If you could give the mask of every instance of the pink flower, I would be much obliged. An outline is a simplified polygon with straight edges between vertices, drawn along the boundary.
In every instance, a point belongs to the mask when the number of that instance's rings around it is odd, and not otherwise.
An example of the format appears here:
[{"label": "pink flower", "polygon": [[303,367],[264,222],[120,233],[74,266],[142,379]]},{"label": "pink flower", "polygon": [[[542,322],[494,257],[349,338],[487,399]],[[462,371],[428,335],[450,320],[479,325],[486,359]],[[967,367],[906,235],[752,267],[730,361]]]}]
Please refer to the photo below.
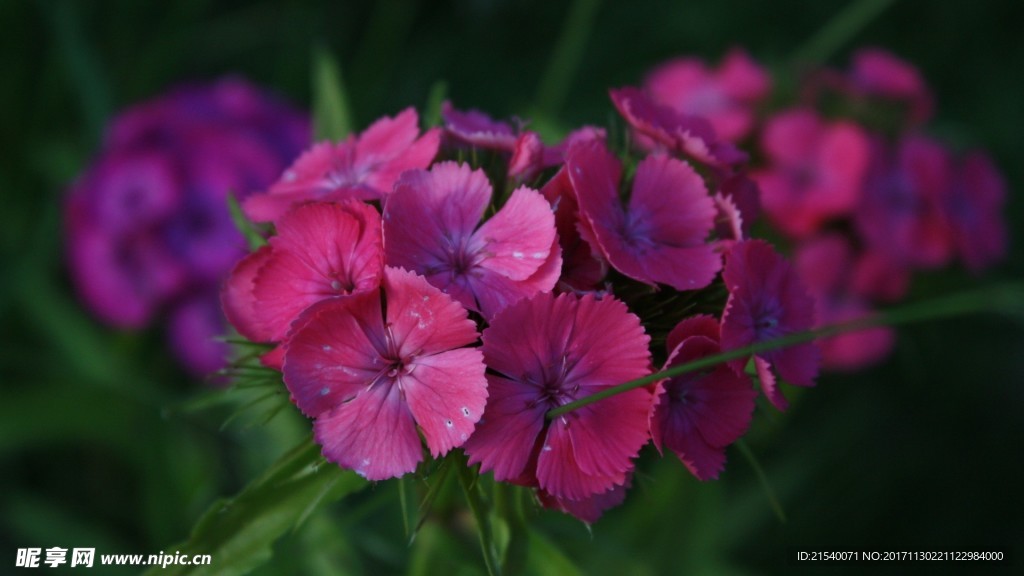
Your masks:
[{"label": "pink flower", "polygon": [[880,48],[864,48],[855,53],[852,60],[852,68],[849,75],[853,90],[867,97],[876,97],[901,103],[907,107],[911,123],[916,125],[923,124],[932,116],[934,107],[933,96],[919,71],[911,64]]},{"label": "pink flower", "polygon": [[571,515],[588,525],[597,522],[606,510],[620,505],[625,500],[626,492],[631,486],[631,476],[629,476],[624,484],[617,485],[608,491],[585,498],[577,500],[557,497],[543,490],[537,489],[536,494],[538,502],[546,508],[560,511]]},{"label": "pink flower", "polygon": [[655,102],[672,108],[682,114],[707,118],[719,137],[730,142],[737,142],[749,134],[755,120],[755,108],[768,94],[771,88],[771,77],[741,49],[735,48],[725,56],[717,69],[709,69],[701,60],[694,58],[678,58],[661,64],[648,75],[644,83],[644,88]]},{"label": "pink flower", "polygon": [[607,264],[601,255],[594,252],[588,243],[583,240],[577,228],[579,216],[578,205],[567,170],[563,168],[543,186],[541,192],[554,208],[556,227],[563,260],[562,271],[558,283],[558,289],[562,291],[595,291],[607,273]]},{"label": "pink flower", "polygon": [[495,120],[485,113],[474,109],[462,111],[454,108],[449,100],[442,103],[441,116],[444,122],[445,133],[449,140],[478,148],[498,150],[511,153],[516,147],[517,140],[519,136],[519,129],[508,123]]},{"label": "pink flower", "polygon": [[496,480],[534,485],[557,498],[579,502],[624,485],[633,466],[632,461],[648,438],[648,421],[653,398],[649,390],[642,388],[622,393],[547,421],[544,414],[551,409],[650,373],[649,339],[636,316],[630,314],[623,303],[612,298],[599,300],[592,296],[540,294],[512,305],[497,315],[482,336],[490,396],[484,416],[465,448],[471,464],[481,462],[481,472],[493,471]]},{"label": "pink flower", "polygon": [[[200,293],[178,304],[170,314],[167,327],[169,344],[183,362],[200,374],[211,374],[222,368],[230,352],[228,344],[217,339],[225,333],[224,317],[213,293]],[[223,379],[213,380],[220,383]]]},{"label": "pink flower", "polygon": [[400,175],[407,170],[427,167],[437,154],[441,133],[434,128],[419,136],[418,117],[414,109],[408,108],[393,118],[385,117],[378,120],[358,136],[352,135],[338,143],[320,142],[304,153],[266,193],[250,197],[244,204],[245,213],[254,221],[274,221],[285,213],[295,204],[311,200],[334,201],[349,199],[370,200],[379,199],[388,195]]},{"label": "pink flower", "polygon": [[[814,325],[814,302],[794,270],[768,243],[761,240],[748,240],[734,244],[727,256],[722,276],[729,294],[722,320],[720,344],[723,350],[732,350],[771,340],[811,329]],[[819,354],[813,343],[804,343],[766,352],[753,356],[756,370],[766,397],[777,409],[785,410],[787,403],[776,383],[771,367],[788,383],[801,386],[813,386],[818,369]],[[735,372],[743,373],[747,359],[739,359],[729,363]]]},{"label": "pink flower", "polygon": [[66,247],[70,277],[81,300],[100,320],[123,329],[140,329],[158,320],[166,322],[172,348],[185,368],[198,376],[223,366],[224,345],[211,339],[227,327],[224,319],[209,316],[223,277],[246,251],[244,240],[231,221],[226,199],[229,190],[241,198],[267,185],[297,156],[309,139],[308,118],[254,85],[233,77],[206,84],[183,86],[119,112],[107,127],[102,149],[93,165],[83,172],[71,187],[64,210]]},{"label": "pink flower", "polygon": [[653,147],[689,157],[711,166],[721,168],[747,161],[747,155],[731,144],[719,139],[710,123],[702,117],[683,114],[669,107],[654,102],[642,91],[633,87],[609,90],[614,105],[626,121],[637,133],[653,141]]},{"label": "pink flower", "polygon": [[719,185],[719,190],[713,197],[717,211],[715,222],[715,228],[717,236],[722,239],[742,240],[748,233],[751,226],[759,217],[761,213],[761,192],[756,182],[743,172],[736,172],[723,179]]},{"label": "pink flower", "polygon": [[417,275],[400,269],[386,268],[381,291],[373,291],[325,301],[307,312],[307,317],[289,340],[284,363],[284,379],[296,405],[308,416],[315,418],[314,434],[326,458],[371,480],[397,477],[414,470],[424,456],[418,431],[435,458],[461,445],[473,431],[482,414],[488,396],[481,349],[467,347],[479,337],[464,308]]},{"label": "pink flower", "polygon": [[866,134],[854,123],[843,121],[824,123],[812,109],[795,109],[778,114],[769,120],[762,135],[761,144],[768,162],[768,168],[752,174],[762,192],[762,205],[768,216],[777,227],[791,236],[802,237],[811,234],[822,227],[828,220],[852,214],[858,204],[869,160],[870,149]]},{"label": "pink flower", "polygon": [[277,235],[270,239],[269,244],[240,261],[226,282],[222,291],[223,308],[229,320],[243,336],[258,342],[283,342],[292,322],[308,307],[323,299],[377,290],[380,284],[384,265],[380,215],[372,206],[355,200],[342,203],[312,203],[299,206],[282,217],[277,224]]},{"label": "pink flower", "polygon": [[[857,279],[866,255],[856,256],[848,240],[838,234],[829,234],[814,238],[800,245],[794,257],[794,267],[814,298],[816,306],[817,327],[855,320],[866,317],[874,313],[868,301],[858,292]],[[877,327],[843,334],[818,340],[817,344],[822,354],[822,367],[829,370],[849,371],[862,369],[879,362],[887,356],[895,344],[895,335],[893,329],[886,327]],[[873,259],[868,265],[876,265]]]},{"label": "pink flower", "polygon": [[715,207],[700,177],[687,163],[662,155],[650,155],[638,165],[627,207],[618,200],[622,164],[598,141],[572,147],[566,165],[579,205],[582,235],[595,251],[599,251],[615,269],[635,280],[649,284],[662,283],[683,291],[699,289],[710,284],[721,265],[720,258],[705,240],[713,226]]},{"label": "pink flower", "polygon": [[[657,392],[658,401],[651,423],[652,440],[659,451],[664,446],[671,450],[699,480],[715,479],[724,467],[726,448],[746,432],[752,417],[756,394],[747,375],[735,372],[725,364],[709,370],[684,374],[658,383]],[[719,321],[709,316],[695,316],[684,320],[671,331],[667,340],[669,356],[663,369],[688,363],[719,352]]]},{"label": "pink flower", "polygon": [[554,287],[562,267],[551,206],[538,192],[526,187],[517,188],[497,212],[480,226],[480,221],[491,202],[492,188],[484,172],[451,162],[436,164],[430,171],[421,170],[406,172],[385,204],[384,217],[385,250],[388,264],[416,271],[471,310],[478,311],[487,319],[517,300]]},{"label": "pink flower", "polygon": [[868,247],[905,266],[924,267],[940,267],[952,258],[953,246],[952,231],[946,218],[944,204],[949,197],[954,176],[949,152],[940,143],[921,135],[912,135],[901,140],[894,151],[878,141],[874,145],[871,167],[865,187],[864,196],[856,215],[855,224]]},{"label": "pink flower", "polygon": [[1007,249],[1007,232],[1003,214],[1006,192],[1005,184],[1001,175],[988,156],[981,152],[975,152],[966,156],[958,167],[954,183],[946,200],[944,208],[952,231],[954,247],[969,270],[977,272],[994,264],[1004,257]]}]

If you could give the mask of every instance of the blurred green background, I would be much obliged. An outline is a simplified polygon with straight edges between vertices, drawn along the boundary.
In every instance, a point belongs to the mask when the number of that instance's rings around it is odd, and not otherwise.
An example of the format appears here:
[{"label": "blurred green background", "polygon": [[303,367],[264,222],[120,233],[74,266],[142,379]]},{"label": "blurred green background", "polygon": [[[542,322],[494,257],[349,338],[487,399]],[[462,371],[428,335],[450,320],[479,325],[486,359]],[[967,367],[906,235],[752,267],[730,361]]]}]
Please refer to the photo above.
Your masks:
[{"label": "blurred green background", "polygon": [[[423,106],[435,81],[444,80],[456,105],[531,118],[548,133],[582,123],[604,124],[611,115],[606,88],[637,82],[648,68],[670,56],[690,54],[715,60],[732,45],[743,45],[760,61],[779,70],[846,2],[720,0],[556,3],[533,0],[315,2],[7,0],[1,3],[0,88],[0,498],[0,573],[13,572],[17,547],[95,546],[98,553],[157,553],[184,539],[195,520],[216,497],[230,495],[304,436],[309,427],[291,409],[265,426],[244,417],[220,429],[231,407],[193,410],[185,406],[206,388],[178,371],[164,350],[158,329],[141,335],[106,330],[78,307],[61,262],[60,204],[66,185],[95,152],[105,120],[117,109],[158,94],[174,83],[237,73],[310,107],[310,56],[313,46],[326,45],[342,67],[358,127],[409,105]],[[786,563],[795,548],[915,550],[963,546],[1010,548],[1019,567],[1023,549],[1024,331],[1019,322],[988,316],[929,323],[901,329],[896,352],[884,365],[853,375],[827,375],[785,415],[759,410],[749,441],[785,511],[785,523],[776,518],[752,466],[733,448],[721,481],[700,485],[673,459],[658,461],[645,451],[636,483],[624,506],[610,512],[591,529],[555,513],[534,514],[530,527],[586,574],[780,574],[826,571]],[[1018,157],[1024,120],[1024,47],[1018,31],[1024,12],[1015,0],[965,3],[901,0],[889,7],[831,56],[831,63],[844,66],[851,48],[880,45],[917,64],[937,95],[938,113],[929,130],[957,146],[988,148],[1007,178],[1011,193],[1006,215],[1012,231],[1011,259],[981,279],[956,269],[917,276],[914,299],[1024,275],[1020,246],[1022,164]],[[264,574],[482,573],[483,565],[467,518],[442,512],[428,523],[412,547],[406,547],[396,486],[389,482],[329,507],[279,542]],[[582,50],[548,69],[568,18],[576,22]],[[929,571],[971,569],[945,564]]]}]

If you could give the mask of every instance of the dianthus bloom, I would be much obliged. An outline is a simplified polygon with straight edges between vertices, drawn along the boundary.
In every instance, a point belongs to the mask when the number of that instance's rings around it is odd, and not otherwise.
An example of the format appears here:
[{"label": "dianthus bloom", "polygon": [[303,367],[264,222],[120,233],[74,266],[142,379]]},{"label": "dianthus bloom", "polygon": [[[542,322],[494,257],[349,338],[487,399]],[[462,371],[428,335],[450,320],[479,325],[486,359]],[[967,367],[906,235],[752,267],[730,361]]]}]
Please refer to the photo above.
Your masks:
[{"label": "dianthus bloom", "polygon": [[559,276],[561,261],[552,208],[540,193],[527,187],[516,188],[500,209],[483,224],[479,224],[492,199],[492,187],[485,173],[453,162],[443,162],[432,167],[430,171],[418,170],[405,173],[385,204],[384,219],[385,248],[388,264],[416,271],[470,309],[480,312],[487,320],[513,302],[541,291],[551,291]]},{"label": "dianthus bloom", "polygon": [[[814,325],[814,303],[794,270],[769,244],[761,240],[748,240],[735,244],[726,256],[726,263],[722,276],[729,294],[722,320],[720,344],[723,350],[737,349],[811,329]],[[813,386],[818,369],[819,353],[813,343],[803,343],[769,351],[753,356],[755,368],[765,395],[774,406],[781,410],[787,408],[787,403],[778,386],[772,367],[785,382],[801,386]],[[744,372],[747,359],[743,358],[729,363],[736,372]]]},{"label": "dianthus bloom", "polygon": [[944,208],[953,183],[953,167],[950,152],[938,142],[922,135],[911,135],[901,140],[894,149],[880,142],[875,143],[872,154],[872,162],[862,199],[854,221],[867,247],[904,266],[921,267],[938,267],[948,263],[953,253],[953,239]]},{"label": "dianthus bloom", "polygon": [[954,247],[968,269],[977,272],[994,264],[1004,257],[1007,246],[1007,232],[1002,214],[1006,193],[1005,182],[990,158],[982,152],[972,152],[961,161],[957,168],[954,181],[945,203],[945,209],[951,230]]},{"label": "dianthus bloom", "polygon": [[933,97],[929,88],[918,70],[911,64],[882,49],[876,48],[865,48],[856,52],[852,59],[849,80],[853,92],[859,96],[887,100],[906,106],[909,121],[913,124],[923,124],[932,116],[934,107]]},{"label": "dianthus bloom", "polygon": [[730,143],[720,139],[709,121],[699,116],[688,115],[653,101],[649,96],[638,88],[627,87],[610,90],[610,96],[617,110],[637,134],[648,140],[639,139],[645,148],[659,149],[691,158],[709,166],[723,168],[746,161],[748,156]]},{"label": "dianthus bloom", "polygon": [[292,322],[308,307],[322,299],[377,290],[383,274],[384,258],[380,217],[375,208],[362,202],[351,200],[343,203],[312,203],[299,206],[281,218],[277,225],[277,234],[271,238],[268,245],[249,255],[238,264],[225,284],[222,294],[223,307],[230,321],[243,336],[255,342],[282,342]]},{"label": "dianthus bloom", "polygon": [[[657,392],[658,401],[651,423],[651,431],[654,444],[660,450],[665,447],[671,450],[698,479],[707,480],[717,478],[725,463],[725,449],[746,432],[752,417],[756,393],[751,386],[749,377],[722,364],[704,371],[687,373],[658,383]],[[664,370],[719,353],[719,321],[709,316],[695,316],[682,321],[668,334],[667,343],[669,354]]]},{"label": "dianthus bloom", "polygon": [[[856,256],[849,241],[839,234],[833,233],[810,239],[799,246],[794,257],[794,268],[814,298],[816,305],[817,326],[823,326],[861,319],[874,313],[866,297],[857,290],[862,288],[865,265],[869,268],[878,265],[868,254]],[[817,344],[822,354],[822,367],[831,370],[854,370],[864,368],[880,361],[892,350],[896,337],[892,328],[881,326],[863,330],[850,332],[819,340]]]},{"label": "dianthus bloom", "polygon": [[829,219],[850,215],[858,205],[870,156],[868,136],[855,124],[847,121],[823,122],[813,110],[795,109],[777,114],[768,121],[761,138],[761,145],[769,164],[767,169],[756,172],[754,176],[762,192],[761,201],[766,214],[778,228],[789,235],[800,237],[816,232]]},{"label": "dianthus bloom", "polygon": [[317,143],[294,162],[269,189],[266,193],[252,196],[244,204],[246,214],[255,221],[274,221],[295,204],[310,200],[333,201],[349,199],[372,200],[386,197],[401,174],[407,170],[427,167],[437,154],[441,135],[435,128],[419,135],[418,116],[414,109],[408,108],[393,118],[383,116],[358,136],[352,135],[338,143],[324,142]]},{"label": "dianthus bloom", "polygon": [[572,147],[565,165],[579,204],[580,231],[595,251],[599,251],[615,269],[629,277],[648,284],[665,284],[680,290],[695,290],[710,285],[721,265],[720,257],[705,240],[712,229],[716,210],[702,180],[686,162],[663,155],[650,155],[638,164],[627,206],[623,206],[618,193],[623,164],[599,142],[589,142]]},{"label": "dianthus bloom", "polygon": [[242,80],[226,79],[212,84],[183,87],[121,113],[109,127],[99,159],[72,185],[65,212],[67,246],[71,276],[82,300],[103,321],[124,328],[142,328],[166,312],[169,319],[171,345],[187,369],[201,375],[222,367],[227,348],[212,339],[224,332],[225,324],[217,305],[218,285],[231,266],[245,253],[245,243],[231,221],[226,200],[229,191],[241,197],[270,183],[310,139],[308,122],[302,114]]},{"label": "dianthus bloom", "polygon": [[573,411],[549,421],[544,418],[547,411],[624,382],[650,374],[649,339],[636,316],[630,313],[623,303],[613,298],[544,293],[515,303],[497,315],[483,334],[483,351],[488,373],[489,398],[484,417],[465,447],[471,463],[482,463],[481,471],[493,471],[495,479],[538,487],[555,498],[581,502],[624,485],[633,467],[632,460],[649,437],[648,426],[652,397],[648,388],[633,389]]},{"label": "dianthus bloom", "polygon": [[722,60],[717,69],[711,69],[701,60],[694,58],[679,58],[663,63],[649,73],[644,83],[644,88],[657,103],[670,107],[683,114],[702,117],[708,120],[719,137],[730,142],[737,142],[746,136],[753,127],[756,107],[770,92],[771,80],[767,73],[742,50],[737,48],[730,51]]},{"label": "dianthus bloom", "polygon": [[382,480],[412,472],[423,458],[420,432],[432,456],[438,457],[463,444],[481,418],[488,394],[481,349],[469,347],[479,336],[465,309],[415,273],[387,267],[381,290],[341,297],[320,303],[306,312],[302,324],[289,339],[284,364],[284,379],[296,405],[308,416],[315,418],[314,432],[326,458],[371,480]]}]

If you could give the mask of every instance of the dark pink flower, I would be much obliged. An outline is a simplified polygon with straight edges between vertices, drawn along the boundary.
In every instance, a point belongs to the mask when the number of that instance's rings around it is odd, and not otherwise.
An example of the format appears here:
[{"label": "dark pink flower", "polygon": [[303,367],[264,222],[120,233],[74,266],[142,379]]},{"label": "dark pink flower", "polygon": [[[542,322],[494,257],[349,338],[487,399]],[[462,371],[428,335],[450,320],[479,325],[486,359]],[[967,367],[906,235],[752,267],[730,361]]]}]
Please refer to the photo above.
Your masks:
[{"label": "dark pink flower", "polygon": [[511,152],[515,149],[520,130],[509,123],[494,120],[484,112],[473,109],[462,111],[454,108],[448,100],[442,104],[441,115],[444,122],[445,135],[452,141],[483,149],[491,149],[507,152]]},{"label": "dark pink flower", "polygon": [[221,298],[226,315],[240,333],[251,340],[261,342],[283,342],[292,322],[308,307],[325,298],[377,290],[383,273],[384,258],[380,217],[375,208],[360,201],[348,201],[343,203],[312,203],[299,206],[282,217],[277,224],[277,234],[269,240],[269,244],[240,261],[224,285]]},{"label": "dark pink flower", "polygon": [[211,374],[222,368],[230,352],[228,344],[218,339],[225,333],[224,318],[214,294],[202,292],[180,303],[171,311],[168,321],[168,339],[171,347],[187,366],[192,367],[198,374]]},{"label": "dark pink flower", "polygon": [[579,210],[572,184],[565,167],[545,184],[541,192],[554,208],[556,229],[563,259],[562,271],[558,283],[558,289],[562,291],[590,291],[598,289],[607,272],[608,266],[602,256],[594,251],[581,237],[577,228],[579,217]]},{"label": "dark pink flower", "polygon": [[494,479],[534,485],[557,498],[578,502],[612,490],[626,482],[635,456],[647,439],[652,396],[648,389],[641,388],[622,393],[547,421],[544,414],[551,409],[650,373],[649,339],[636,316],[631,314],[623,303],[610,297],[600,300],[592,296],[558,295],[544,293],[515,303],[497,315],[483,334],[483,350],[488,372],[489,399],[484,416],[465,448],[471,463],[482,463],[481,471],[494,471]]},{"label": "dark pink flower", "polygon": [[953,237],[944,207],[952,188],[953,168],[949,152],[939,143],[922,135],[913,135],[902,139],[894,150],[880,142],[874,144],[871,166],[855,223],[867,247],[904,266],[923,267],[937,267],[946,264],[953,255]]},{"label": "dark pink flower", "polygon": [[537,498],[541,505],[548,509],[557,510],[571,515],[588,525],[597,522],[606,510],[620,505],[625,500],[626,492],[631,486],[631,476],[629,476],[624,484],[618,485],[608,491],[578,500],[557,497],[539,488],[536,492]]},{"label": "dark pink flower", "polygon": [[[761,240],[748,240],[734,244],[727,255],[722,277],[729,294],[722,320],[720,344],[723,350],[733,350],[812,329],[815,323],[815,303],[793,269],[768,243]],[[813,386],[818,371],[819,353],[813,343],[804,343],[766,352],[753,356],[755,367],[766,397],[778,409],[785,410],[787,403],[777,384],[771,368],[787,383],[802,386]],[[743,358],[730,363],[735,372],[743,373],[748,359]]]},{"label": "dark pink flower", "polygon": [[848,282],[853,294],[865,299],[883,302],[893,302],[901,300],[907,293],[910,287],[911,271],[907,266],[898,262],[885,253],[880,251],[862,248],[856,257],[853,266],[852,278],[844,279],[844,285]]},{"label": "dark pink flower", "polygon": [[629,277],[648,284],[665,284],[680,290],[693,290],[705,287],[713,280],[721,265],[720,258],[705,241],[714,224],[715,207],[700,177],[687,163],[664,155],[650,155],[638,165],[627,207],[618,199],[622,164],[600,142],[589,142],[571,148],[566,165],[579,205],[581,223],[580,232],[593,249],[600,252],[614,268]]},{"label": "dark pink flower", "polygon": [[994,264],[1004,257],[1007,249],[1007,232],[1003,214],[1006,192],[1005,182],[998,170],[987,155],[981,152],[973,152],[965,157],[958,167],[955,180],[944,206],[952,231],[954,247],[968,269],[977,272]]},{"label": "dark pink flower", "polygon": [[708,68],[703,61],[695,58],[678,58],[661,64],[645,77],[644,88],[655,102],[670,107],[683,114],[706,118],[711,124],[718,136],[727,141],[736,142],[745,137],[752,129],[757,105],[767,96],[771,88],[771,77],[741,49],[734,48],[722,60],[718,68],[713,70]]},{"label": "dark pink flower", "polygon": [[470,309],[479,312],[487,319],[517,300],[554,287],[562,267],[552,208],[540,193],[527,187],[516,188],[502,207],[484,223],[479,224],[491,202],[492,187],[484,172],[452,162],[436,164],[430,171],[420,170],[406,172],[385,204],[384,217],[385,248],[388,264],[416,271]]},{"label": "dark pink flower", "polygon": [[[724,467],[726,448],[746,432],[752,417],[756,393],[747,374],[735,372],[724,364],[704,371],[688,373],[660,382],[656,392],[658,400],[651,422],[652,439],[659,450],[665,447],[674,452],[689,470],[700,480],[715,479]],[[719,352],[719,321],[709,316],[696,316],[684,320],[671,331],[667,340],[669,356],[663,369],[688,363]]]},{"label": "dark pink flower", "polygon": [[854,54],[849,75],[853,90],[860,95],[895,101],[907,107],[911,123],[916,125],[923,124],[932,116],[934,104],[931,92],[918,70],[911,64],[882,49],[876,48],[864,48]]},{"label": "dark pink flower", "polygon": [[479,337],[464,308],[416,274],[399,269],[387,268],[381,290],[328,300],[309,310],[302,324],[289,339],[284,364],[284,380],[297,407],[315,420],[314,432],[326,458],[373,481],[411,473],[424,457],[419,432],[435,458],[461,445],[472,433],[483,412],[487,394],[481,349],[467,347]]},{"label": "dark pink flower", "polygon": [[441,134],[436,128],[419,135],[418,116],[414,109],[408,108],[393,118],[385,117],[378,120],[358,136],[352,135],[339,143],[323,142],[316,144],[301,156],[266,193],[250,197],[244,204],[246,214],[255,221],[274,221],[288,211],[295,204],[311,200],[336,201],[349,199],[372,200],[387,196],[400,175],[407,170],[427,167],[437,154]]},{"label": "dark pink flower", "polygon": [[221,355],[225,346],[211,340],[209,335],[227,328],[222,317],[219,330],[209,330],[208,302],[215,302],[218,286],[227,272],[246,253],[245,242],[232,223],[226,204],[229,191],[241,198],[268,185],[292,161],[309,139],[309,121],[300,113],[256,87],[238,79],[227,78],[209,84],[181,87],[119,113],[107,128],[103,146],[95,163],[79,176],[71,188],[65,209],[65,235],[71,279],[84,304],[103,321],[124,328],[140,329],[160,317],[171,322],[169,340],[183,365],[196,375],[207,372],[212,363],[208,358]]},{"label": "dark pink flower", "polygon": [[[833,233],[808,240],[799,246],[794,257],[794,267],[815,300],[818,327],[861,319],[874,313],[867,299],[858,291],[857,282],[860,264],[865,256],[856,256],[848,240],[838,234]],[[887,356],[895,344],[895,333],[890,327],[875,327],[817,340],[817,344],[822,354],[822,365],[824,369],[846,371],[858,370],[879,362]]]},{"label": "dark pink flower", "polygon": [[638,88],[628,87],[619,89],[614,89],[609,92],[614,105],[625,120],[639,134],[652,140],[655,147],[686,156],[708,165],[719,168],[741,163],[747,160],[747,155],[731,144],[719,139],[710,123],[702,117],[683,114],[669,107],[657,103]]},{"label": "dark pink flower", "polygon": [[859,202],[870,155],[870,147],[866,134],[854,123],[843,121],[825,123],[810,109],[795,109],[777,114],[768,121],[761,138],[761,145],[769,167],[752,174],[762,191],[761,202],[766,214],[780,230],[792,236],[804,237],[820,229],[826,221],[851,214]]}]

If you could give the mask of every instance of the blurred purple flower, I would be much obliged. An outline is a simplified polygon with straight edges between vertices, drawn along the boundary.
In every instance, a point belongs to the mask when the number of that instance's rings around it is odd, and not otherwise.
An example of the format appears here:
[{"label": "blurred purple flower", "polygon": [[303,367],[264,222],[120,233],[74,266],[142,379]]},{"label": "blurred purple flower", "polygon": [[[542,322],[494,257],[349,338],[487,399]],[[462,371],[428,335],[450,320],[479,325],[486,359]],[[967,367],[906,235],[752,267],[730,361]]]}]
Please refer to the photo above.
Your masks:
[{"label": "blurred purple flower", "polygon": [[140,329],[166,314],[171,346],[185,367],[199,375],[220,368],[227,348],[213,341],[227,326],[217,310],[218,286],[233,264],[247,252],[244,240],[233,226],[226,203],[229,191],[240,197],[268,186],[310,141],[310,127],[306,115],[239,78],[225,78],[213,83],[184,86],[124,111],[111,122],[97,159],[71,185],[65,208],[65,230],[71,278],[82,301],[102,321],[121,328]]}]

